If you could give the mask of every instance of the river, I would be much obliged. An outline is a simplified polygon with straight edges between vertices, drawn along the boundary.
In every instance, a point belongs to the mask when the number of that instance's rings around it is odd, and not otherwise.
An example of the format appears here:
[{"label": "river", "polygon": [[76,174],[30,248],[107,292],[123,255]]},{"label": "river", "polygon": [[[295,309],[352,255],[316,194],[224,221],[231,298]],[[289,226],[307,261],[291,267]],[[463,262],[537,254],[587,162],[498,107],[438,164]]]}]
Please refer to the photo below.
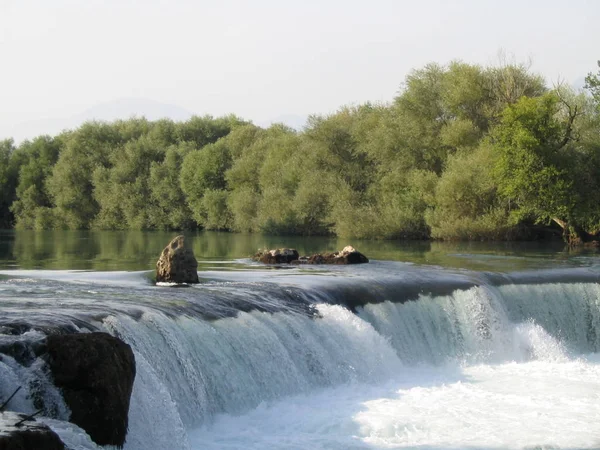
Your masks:
[{"label": "river", "polygon": [[[201,284],[181,290],[153,285],[152,268],[162,248],[175,234],[155,232],[0,232],[0,339],[34,342],[54,328],[108,331],[132,345],[138,368],[131,401],[129,430],[125,449],[368,449],[413,448],[426,450],[477,449],[600,449],[600,257],[595,251],[569,251],[558,245],[523,243],[499,244],[465,243],[349,242],[337,239],[201,233],[187,235],[199,262]],[[26,368],[6,355],[0,361],[0,400],[9,396],[17,386],[25,386],[10,404],[11,409],[33,413],[35,397],[43,399],[45,420],[73,450],[97,448],[81,430],[67,422],[69,412],[39,361]],[[372,260],[368,265],[353,266],[266,267],[248,259],[258,248],[295,247],[302,253],[339,249],[350,243]],[[15,335],[16,324],[26,331]]]}]

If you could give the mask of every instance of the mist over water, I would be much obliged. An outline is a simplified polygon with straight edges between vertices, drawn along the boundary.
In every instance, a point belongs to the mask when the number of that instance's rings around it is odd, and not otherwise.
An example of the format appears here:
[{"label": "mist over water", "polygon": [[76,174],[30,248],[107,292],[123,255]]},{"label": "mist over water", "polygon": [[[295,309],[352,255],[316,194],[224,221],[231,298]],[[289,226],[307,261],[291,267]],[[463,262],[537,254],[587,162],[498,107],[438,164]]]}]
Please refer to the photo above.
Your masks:
[{"label": "mist over water", "polygon": [[[528,270],[516,272],[469,271],[376,260],[363,267],[268,269],[238,258],[227,270],[202,270],[203,284],[182,290],[153,286],[146,272],[106,272],[7,270],[0,272],[0,342],[36,343],[53,329],[105,330],[128,342],[135,351],[137,374],[132,397],[126,449],[380,449],[393,448],[444,449],[592,449],[600,447],[600,357],[600,274],[596,260],[574,262],[543,270],[536,261]],[[3,354],[0,362],[0,398],[6,398],[19,384],[24,387],[11,404],[11,409],[30,412],[42,401],[47,421],[73,449],[97,449],[81,429],[65,421],[69,412],[38,359],[27,367]],[[37,324],[36,331],[14,334],[15,325]]]}]

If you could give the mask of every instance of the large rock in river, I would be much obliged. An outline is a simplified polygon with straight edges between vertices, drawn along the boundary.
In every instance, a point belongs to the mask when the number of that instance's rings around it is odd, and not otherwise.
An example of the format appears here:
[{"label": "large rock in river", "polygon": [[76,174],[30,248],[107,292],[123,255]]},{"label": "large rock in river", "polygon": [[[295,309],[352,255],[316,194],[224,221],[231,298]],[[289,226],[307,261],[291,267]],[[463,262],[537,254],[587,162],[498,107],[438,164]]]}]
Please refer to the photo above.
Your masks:
[{"label": "large rock in river", "polygon": [[299,256],[298,251],[294,249],[284,248],[279,249],[259,251],[253,258],[255,261],[259,261],[266,264],[275,264],[290,263],[293,261],[298,260]]},{"label": "large rock in river", "polygon": [[134,355],[130,346],[119,339],[106,333],[94,332],[48,336],[46,343],[48,356],[48,363],[56,386],[62,390],[64,400],[72,413],[69,420],[84,429],[97,444],[123,446],[128,426],[128,414],[131,394],[136,371]]},{"label": "large rock in river", "polygon": [[26,415],[13,412],[0,412],[0,450],[28,450],[32,449],[41,450],[64,450],[65,446],[57,434],[47,426],[33,419],[26,420]]},{"label": "large rock in river", "polygon": [[359,252],[352,246],[347,246],[340,251],[332,253],[315,254],[307,258],[307,260],[300,263],[308,264],[334,264],[339,265],[368,263],[369,259],[363,254]]},{"label": "large rock in river", "polygon": [[281,264],[285,263],[292,264],[340,264],[338,265],[368,263],[369,259],[363,254],[359,252],[352,246],[346,246],[341,251],[330,253],[320,253],[309,256],[304,256],[300,257],[298,253],[295,249],[284,248],[280,249],[259,251],[252,259],[267,264]]},{"label": "large rock in river", "polygon": [[198,264],[192,249],[186,243],[183,234],[176,237],[164,248],[156,265],[156,282],[187,283],[199,283],[197,270]]}]

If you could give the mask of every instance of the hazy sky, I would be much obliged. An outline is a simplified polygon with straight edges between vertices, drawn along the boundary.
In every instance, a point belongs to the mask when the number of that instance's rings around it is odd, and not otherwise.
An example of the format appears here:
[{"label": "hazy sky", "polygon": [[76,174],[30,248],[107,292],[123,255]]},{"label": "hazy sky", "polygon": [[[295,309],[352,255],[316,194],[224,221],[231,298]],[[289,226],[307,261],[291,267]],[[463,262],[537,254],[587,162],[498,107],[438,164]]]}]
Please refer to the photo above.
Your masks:
[{"label": "hazy sky", "polygon": [[445,63],[453,59],[484,64],[494,64],[500,50],[520,61],[533,59],[533,69],[553,82],[560,78],[573,83],[595,69],[600,55],[600,0],[457,0],[453,1],[351,0],[247,0],[194,1],[190,0],[0,0],[0,139],[18,132],[35,135],[43,131],[43,122],[74,116],[93,106],[124,98],[142,98],[180,107],[193,113],[220,115],[232,112],[260,123],[286,114],[333,113],[340,105],[371,101],[392,100],[408,71],[430,62]]}]

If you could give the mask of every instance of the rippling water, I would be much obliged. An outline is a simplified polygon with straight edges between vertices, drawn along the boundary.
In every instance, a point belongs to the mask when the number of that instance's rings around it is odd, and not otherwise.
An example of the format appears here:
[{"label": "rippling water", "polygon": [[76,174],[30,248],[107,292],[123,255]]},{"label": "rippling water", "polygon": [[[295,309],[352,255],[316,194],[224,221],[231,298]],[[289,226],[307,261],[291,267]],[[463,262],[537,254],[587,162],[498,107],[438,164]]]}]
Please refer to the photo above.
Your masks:
[{"label": "rippling water", "polygon": [[[69,252],[69,244],[49,244],[35,271],[31,269],[32,257],[24,257],[26,245],[6,236],[0,272],[0,344],[19,342],[28,347],[58,328],[72,331],[103,330],[119,336],[134,348],[137,366],[126,449],[382,449],[386,448],[451,449],[600,449],[600,267],[597,253],[570,253],[561,249],[533,248],[437,247],[433,243],[420,249],[403,249],[401,244],[374,244],[368,251],[355,245],[374,259],[369,265],[348,267],[263,267],[246,258],[256,240],[221,254],[201,254],[207,236],[195,236],[194,248],[201,261],[201,285],[176,289],[152,284],[152,260],[169,238],[146,237],[146,247],[139,259],[110,257],[93,247],[102,240],[90,234],[79,234],[80,250]],[[0,399],[6,398],[19,385],[25,387],[10,404],[11,410],[35,411],[34,398],[44,404],[44,418],[73,449],[96,449],[83,431],[65,421],[70,413],[44,370],[44,360],[34,359],[27,366],[7,355],[0,356]],[[338,245],[338,241],[305,241],[304,253],[316,245]],[[121,271],[77,270],[102,263]]]}]

